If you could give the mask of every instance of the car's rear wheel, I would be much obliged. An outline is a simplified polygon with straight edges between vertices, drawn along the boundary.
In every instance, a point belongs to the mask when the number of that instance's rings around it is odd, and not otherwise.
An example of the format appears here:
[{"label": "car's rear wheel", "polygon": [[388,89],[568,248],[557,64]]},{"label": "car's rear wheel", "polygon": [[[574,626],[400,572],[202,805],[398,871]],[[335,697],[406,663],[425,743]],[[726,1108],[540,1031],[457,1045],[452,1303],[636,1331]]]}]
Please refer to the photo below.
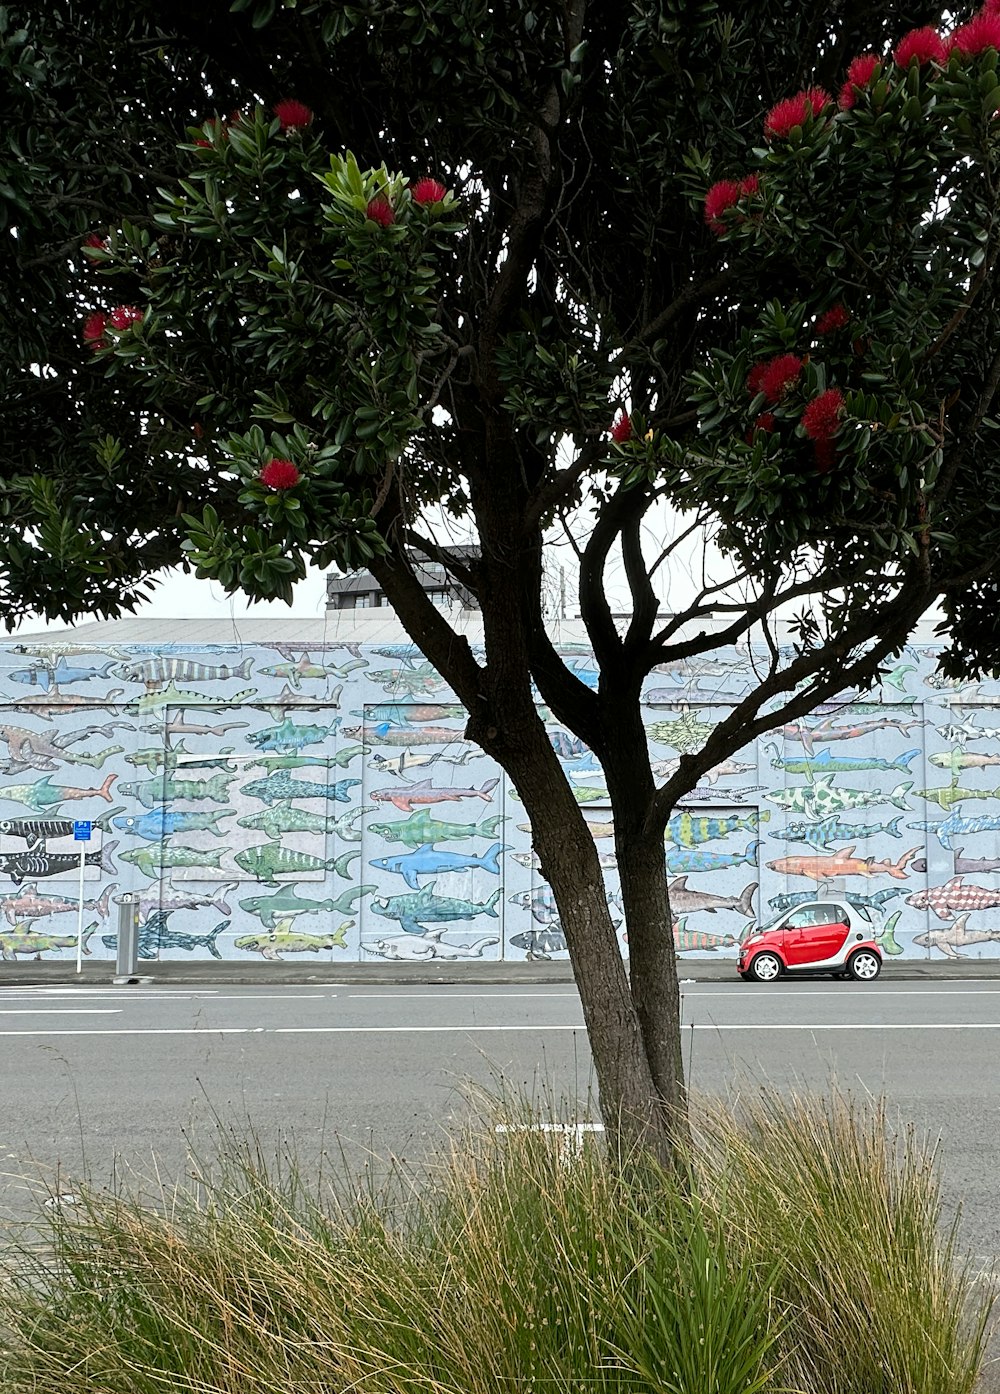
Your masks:
[{"label": "car's rear wheel", "polygon": [[871,950],[861,949],[854,952],[847,961],[847,973],[852,979],[860,981],[872,981],[880,975],[882,965],[880,957]]},{"label": "car's rear wheel", "polygon": [[749,976],[757,982],[771,982],[778,978],[782,970],[782,964],[776,955],[768,952],[763,952],[756,955],[750,964]]}]

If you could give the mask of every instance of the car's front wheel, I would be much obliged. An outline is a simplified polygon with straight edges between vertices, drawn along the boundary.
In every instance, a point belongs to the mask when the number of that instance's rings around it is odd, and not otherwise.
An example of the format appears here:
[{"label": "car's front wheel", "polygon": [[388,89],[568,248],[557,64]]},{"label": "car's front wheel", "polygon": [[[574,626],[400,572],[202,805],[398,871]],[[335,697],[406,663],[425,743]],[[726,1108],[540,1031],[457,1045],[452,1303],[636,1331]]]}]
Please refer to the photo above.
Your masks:
[{"label": "car's front wheel", "polygon": [[782,970],[782,964],[776,955],[768,952],[763,952],[756,955],[750,964],[749,976],[758,982],[771,982],[778,978]]},{"label": "car's front wheel", "polygon": [[880,975],[882,965],[880,957],[871,950],[861,949],[854,952],[847,961],[847,973],[852,979],[860,981],[872,981]]}]

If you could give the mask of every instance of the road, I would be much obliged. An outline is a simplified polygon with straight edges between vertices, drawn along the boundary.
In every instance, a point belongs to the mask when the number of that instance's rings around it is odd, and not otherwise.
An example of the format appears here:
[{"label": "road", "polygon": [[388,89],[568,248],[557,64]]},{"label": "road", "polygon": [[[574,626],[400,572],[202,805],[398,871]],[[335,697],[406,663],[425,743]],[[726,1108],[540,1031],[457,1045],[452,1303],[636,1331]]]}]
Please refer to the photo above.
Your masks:
[{"label": "road", "polygon": [[[287,1138],[306,1174],[337,1165],[343,1151],[352,1166],[391,1153],[418,1161],[467,1116],[466,1083],[488,1086],[499,1080],[553,1096],[585,1101],[593,1077],[579,1001],[571,985],[404,986],[34,987],[0,989],[0,1047],[3,1051],[0,1212],[22,1217],[39,1182],[65,1192],[82,1174],[103,1185],[120,1175],[171,1180],[211,1155],[216,1124],[241,1136],[252,1126],[265,1155],[273,1156]],[[824,1089],[833,1081],[857,1094],[886,1095],[892,1116],[941,1138],[940,1161],[948,1210],[963,1204],[963,1243],[979,1258],[1000,1255],[1000,1072],[991,1067],[1000,1040],[1000,981],[889,982],[861,986],[820,980],[774,984],[692,983],[683,986],[684,1056],[694,1090],[729,1095],[767,1083],[780,1088]]]}]

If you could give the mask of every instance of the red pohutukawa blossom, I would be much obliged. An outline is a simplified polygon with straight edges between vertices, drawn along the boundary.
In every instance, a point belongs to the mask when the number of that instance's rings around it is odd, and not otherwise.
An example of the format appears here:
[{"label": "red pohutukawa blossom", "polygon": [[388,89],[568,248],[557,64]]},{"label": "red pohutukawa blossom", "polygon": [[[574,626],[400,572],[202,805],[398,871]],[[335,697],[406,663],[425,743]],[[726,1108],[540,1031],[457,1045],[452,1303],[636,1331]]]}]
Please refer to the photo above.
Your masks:
[{"label": "red pohutukawa blossom", "polygon": [[94,250],[103,251],[107,249],[107,241],[100,234],[95,232],[88,235],[85,239],[82,245],[84,252],[88,254]]},{"label": "red pohutukawa blossom", "polygon": [[815,334],[820,335],[827,335],[847,326],[850,321],[850,316],[844,305],[838,302],[829,309],[818,318],[815,325]]},{"label": "red pohutukawa blossom", "polygon": [[726,224],[721,221],[721,215],[736,205],[741,198],[756,196],[760,190],[759,176],[755,172],[738,181],[728,180],[717,181],[706,193],[704,204],[704,216],[709,227],[718,234],[725,231]]},{"label": "red pohutukawa blossom", "polygon": [[790,98],[776,104],[767,115],[764,125],[765,138],[769,140],[776,138],[787,138],[796,127],[802,127],[810,117],[817,118],[833,99],[823,88],[811,87]]},{"label": "red pohutukawa blossom", "polygon": [[624,444],[631,440],[633,432],[632,422],[629,413],[621,412],[616,418],[610,429],[611,438],[615,443]]},{"label": "red pohutukawa blossom", "polygon": [[981,13],[988,15],[1000,14],[1000,0],[985,0]]},{"label": "red pohutukawa blossom", "polygon": [[366,216],[386,229],[395,222],[395,213],[389,200],[384,195],[380,194],[372,198],[367,205]]},{"label": "red pohutukawa blossom", "polygon": [[445,198],[447,191],[446,187],[438,181],[429,177],[424,177],[417,181],[411,189],[411,195],[413,202],[422,205],[441,202]]},{"label": "red pohutukawa blossom", "polygon": [[949,52],[956,51],[966,57],[974,57],[989,49],[1000,51],[1000,13],[980,12],[967,23],[953,31],[948,40],[947,45]]},{"label": "red pohutukawa blossom", "polygon": [[260,472],[259,479],[266,487],[277,491],[290,489],[297,485],[301,478],[300,471],[293,462],[285,459],[272,458],[263,467]]},{"label": "red pohutukawa blossom", "polygon": [[930,25],[911,31],[902,38],[894,51],[893,57],[896,64],[901,67],[908,67],[914,59],[922,66],[930,61],[942,67],[947,62],[947,53],[945,45],[938,31]]},{"label": "red pohutukawa blossom", "polygon": [[119,305],[112,310],[109,317],[109,322],[116,330],[123,331],[141,323],[143,319],[143,311],[136,306],[126,305]]},{"label": "red pohutukawa blossom", "polygon": [[296,130],[306,128],[312,123],[314,114],[311,109],[301,102],[295,99],[286,99],[276,103],[273,109],[283,131]]},{"label": "red pohutukawa blossom", "polygon": [[854,58],[848,67],[846,79],[840,91],[838,104],[841,110],[849,110],[855,105],[859,89],[866,89],[881,64],[881,58],[874,54],[865,54]]},{"label": "red pohutukawa blossom", "polygon": [[758,390],[763,393],[768,403],[775,403],[781,399],[790,386],[797,381],[802,371],[803,363],[802,359],[792,353],[776,357],[761,366],[762,370],[757,381]]},{"label": "red pohutukawa blossom", "polygon": [[803,413],[801,423],[805,434],[815,441],[825,441],[831,439],[839,427],[840,416],[844,407],[844,396],[839,390],[831,387],[810,401]]},{"label": "red pohutukawa blossom", "polygon": [[88,315],[84,321],[82,329],[82,337],[85,344],[94,351],[106,346],[106,340],[105,336],[108,318],[104,312],[96,311]]},{"label": "red pohutukawa blossom", "polygon": [[773,413],[769,412],[763,412],[758,415],[754,424],[754,429],[768,434],[773,433],[776,427],[776,419]]}]

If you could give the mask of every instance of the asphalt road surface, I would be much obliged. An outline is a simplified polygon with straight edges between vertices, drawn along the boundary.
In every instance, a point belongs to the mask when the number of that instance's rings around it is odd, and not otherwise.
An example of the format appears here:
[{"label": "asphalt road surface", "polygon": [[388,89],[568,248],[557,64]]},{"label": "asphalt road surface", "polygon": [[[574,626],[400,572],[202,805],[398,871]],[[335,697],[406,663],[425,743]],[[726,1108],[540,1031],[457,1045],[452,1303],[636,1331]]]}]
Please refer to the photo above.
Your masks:
[{"label": "asphalt road surface", "polygon": [[[306,1175],[393,1154],[418,1162],[468,1116],[467,1085],[507,1084],[585,1104],[593,1075],[579,1002],[573,986],[408,986],[32,987],[0,989],[0,1173],[0,1215],[20,1220],[48,1189],[69,1193],[81,1175],[96,1183],[164,1184],[208,1164],[219,1128],[241,1137],[252,1131],[267,1157],[289,1148]],[[941,1140],[939,1156],[948,1211],[962,1204],[964,1246],[985,1262],[1000,1254],[1000,1072],[992,1065],[1000,1046],[1000,981],[889,982],[861,986],[820,980],[773,984],[695,983],[683,987],[684,1059],[694,1090],[731,1096],[766,1083],[782,1089],[821,1090],[835,1084],[858,1095],[885,1095],[891,1116]]]}]

